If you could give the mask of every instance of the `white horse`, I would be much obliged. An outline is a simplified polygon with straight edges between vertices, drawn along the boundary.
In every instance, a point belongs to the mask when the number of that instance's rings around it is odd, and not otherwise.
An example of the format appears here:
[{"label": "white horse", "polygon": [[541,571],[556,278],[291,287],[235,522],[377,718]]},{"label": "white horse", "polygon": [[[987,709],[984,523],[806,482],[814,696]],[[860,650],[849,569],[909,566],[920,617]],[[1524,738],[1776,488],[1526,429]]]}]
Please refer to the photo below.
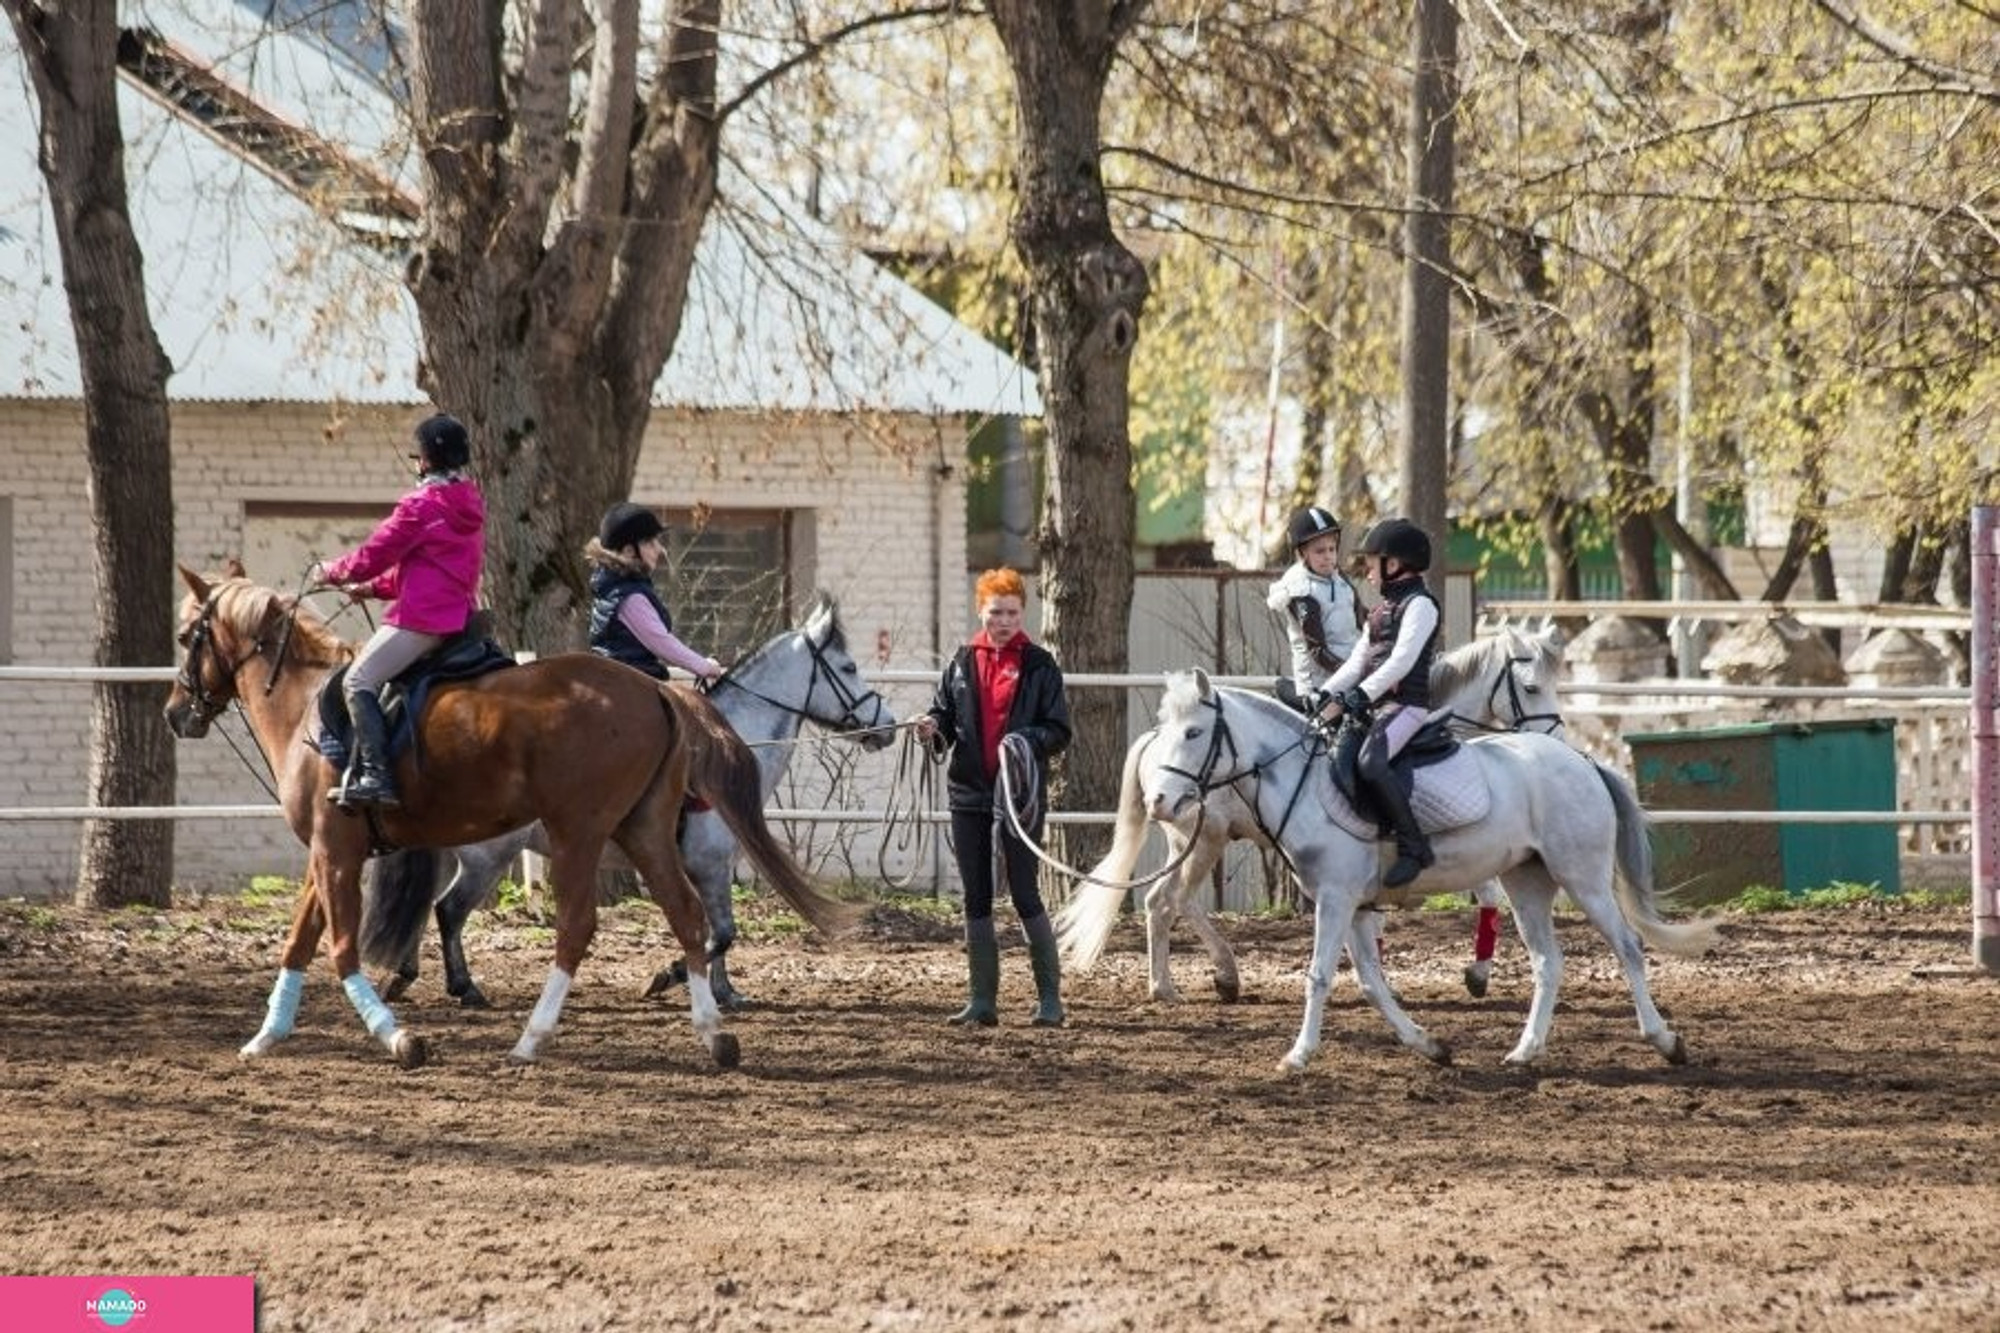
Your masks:
[{"label": "white horse", "polygon": [[[1144,893],[1152,1000],[1177,1004],[1182,998],[1170,972],[1170,931],[1176,915],[1183,916],[1208,949],[1217,993],[1228,1004],[1241,998],[1236,956],[1211,919],[1196,888],[1205,883],[1231,840],[1248,839],[1270,845],[1249,803],[1231,786],[1208,792],[1200,818],[1165,827],[1169,867]],[[1553,731],[1562,725],[1556,691],[1565,636],[1557,626],[1532,635],[1510,628],[1439,656],[1430,677],[1434,715],[1450,713],[1475,726]],[[1090,877],[1109,884],[1128,884],[1145,841],[1139,765],[1157,733],[1148,730],[1128,748],[1119,797],[1119,836]],[[1082,973],[1097,961],[1111,919],[1099,917],[1101,899],[1080,893],[1055,916],[1066,966]],[[1474,996],[1484,995],[1491,966],[1490,953],[1465,968],[1465,983]],[[1472,890],[1482,909],[1496,908],[1502,900],[1497,884],[1488,883]],[[1380,914],[1363,913],[1358,925],[1374,948]],[[1129,826],[1137,836],[1122,836]]]},{"label": "white horse", "polygon": [[[1669,952],[1695,954],[1711,946],[1715,929],[1706,923],[1672,924],[1657,915],[1644,813],[1622,777],[1547,734],[1520,732],[1476,738],[1464,746],[1489,801],[1483,819],[1432,835],[1437,861],[1406,890],[1417,895],[1463,890],[1497,876],[1505,887],[1533,969],[1534,989],[1527,1024],[1507,1063],[1529,1064],[1545,1050],[1561,980],[1562,958],[1551,915],[1556,894],[1564,890],[1612,945],[1631,989],[1642,1037],[1672,1064],[1686,1061],[1685,1046],[1655,1007],[1647,987],[1642,940]],[[1329,764],[1299,715],[1261,694],[1215,688],[1204,672],[1171,675],[1160,707],[1156,741],[1139,760],[1146,814],[1158,822],[1182,823],[1215,791],[1232,787],[1252,811],[1261,830],[1280,847],[1314,903],[1314,941],[1302,1027],[1280,1068],[1301,1071],[1319,1046],[1322,1018],[1339,951],[1354,926],[1357,909],[1382,895],[1383,843],[1356,818],[1333,782]],[[1365,937],[1349,948],[1363,992],[1405,1044],[1442,1064],[1450,1051],[1410,1019],[1387,984],[1374,948]],[[1094,886],[1087,892],[1105,923],[1115,914],[1121,891]],[[1121,808],[1118,838],[1138,837]]]},{"label": "white horse", "polygon": [[[883,696],[866,680],[848,650],[836,600],[822,591],[800,627],[780,634],[734,666],[708,690],[709,699],[756,756],[763,795],[767,801],[787,769],[802,723],[810,721],[873,752],[887,746],[899,722]],[[537,822],[484,842],[433,852],[397,852],[373,860],[364,876],[360,952],[369,965],[394,969],[381,986],[387,999],[398,998],[419,975],[419,953],[425,912],[434,899],[448,993],[469,1007],[485,1007],[486,998],[472,977],[463,951],[463,928],[472,911],[489,900],[508,866],[525,850],[547,852],[547,838]],[[717,813],[691,810],[682,817],[678,843],[687,874],[702,899],[709,923],[709,980],[716,1003],[724,1010],[741,1010],[749,1001],[729,980],[725,955],[736,934],[731,893],[738,843]],[[685,963],[660,969],[646,994],[654,995],[686,980]],[[456,871],[441,892],[436,886],[448,861]]]}]

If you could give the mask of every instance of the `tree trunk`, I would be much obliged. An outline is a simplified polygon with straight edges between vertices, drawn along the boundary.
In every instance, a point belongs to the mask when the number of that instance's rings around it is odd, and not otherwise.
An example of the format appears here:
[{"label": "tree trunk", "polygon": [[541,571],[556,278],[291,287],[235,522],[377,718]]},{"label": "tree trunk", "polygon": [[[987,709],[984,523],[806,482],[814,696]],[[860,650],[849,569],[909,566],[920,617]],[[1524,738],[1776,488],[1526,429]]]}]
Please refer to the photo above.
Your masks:
[{"label": "tree trunk", "polygon": [[[1014,75],[1017,117],[1017,205],[1011,237],[1027,271],[1048,443],[1047,486],[1041,535],[1043,631],[1068,672],[1117,672],[1127,668],[1128,623],[1133,587],[1131,449],[1128,422],[1130,361],[1148,288],[1145,269],[1113,234],[1100,169],[1100,113],[1104,87],[1117,43],[1144,7],[1143,0],[1062,2],[1058,0],[998,0],[990,10]],[[1125,746],[1125,700],[1122,691],[1091,689],[1071,693],[1076,739],[1063,764],[1059,795],[1073,809],[1108,809],[1115,806]],[[1106,838],[1095,829],[1067,844],[1071,860],[1088,862]]]},{"label": "tree trunk", "polygon": [[[442,408],[466,418],[488,507],[486,593],[511,644],[552,652],[580,644],[587,596],[580,551],[607,506],[628,497],[657,380],[677,339],[698,237],[714,200],[720,124],[715,93],[720,0],[675,4],[653,58],[662,74],[640,100],[638,0],[606,0],[587,29],[561,0],[529,5],[516,66],[506,68],[500,5],[414,6],[413,89],[426,186],[425,232],[408,276],[425,328],[425,382]],[[569,101],[575,51],[589,49],[586,112],[580,129],[571,124]]]},{"label": "tree trunk", "polygon": [[1452,283],[1449,214],[1454,202],[1458,14],[1451,0],[1418,0],[1412,45],[1414,71],[1408,148],[1410,187],[1405,226],[1405,273],[1402,351],[1406,434],[1400,469],[1402,512],[1432,537],[1438,551],[1440,572],[1449,531],[1446,489],[1451,412],[1449,373]]},{"label": "tree trunk", "polygon": [[[129,214],[116,83],[118,32],[115,0],[38,5],[25,0],[4,0],[42,112],[39,164],[49,189],[83,386],[89,500],[93,522],[95,664],[102,667],[154,667],[172,661],[173,516],[170,421],[165,388],[169,365],[150,324],[141,255]],[[175,804],[175,752],[163,715],[165,684],[100,683],[93,688],[88,804],[105,807]],[[173,875],[173,823],[94,820],[84,824],[78,859],[78,895],[95,906],[168,905]]]},{"label": "tree trunk", "polygon": [[1549,600],[1581,601],[1581,586],[1574,540],[1572,503],[1551,487],[1546,493],[1538,514],[1538,524],[1543,546],[1544,575]]}]

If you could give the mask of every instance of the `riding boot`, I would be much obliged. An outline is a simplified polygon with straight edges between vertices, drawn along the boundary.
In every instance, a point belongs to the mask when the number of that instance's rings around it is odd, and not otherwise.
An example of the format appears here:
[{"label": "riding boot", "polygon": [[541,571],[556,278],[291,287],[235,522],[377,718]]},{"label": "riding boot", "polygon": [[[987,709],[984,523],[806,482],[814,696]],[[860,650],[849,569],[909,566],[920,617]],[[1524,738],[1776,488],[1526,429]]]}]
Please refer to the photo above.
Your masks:
[{"label": "riding boot", "polygon": [[1060,995],[1061,973],[1057,940],[1049,915],[1044,912],[1022,923],[1028,944],[1032,970],[1038,993],[1038,1003],[1030,1022],[1035,1026],[1060,1027],[1065,1021],[1065,1012]]},{"label": "riding boot", "polygon": [[1379,807],[1389,819],[1395,831],[1398,857],[1382,879],[1384,888],[1397,888],[1409,883],[1434,862],[1435,858],[1427,837],[1420,827],[1401,783],[1392,776],[1386,781],[1370,785]]},{"label": "riding boot", "polygon": [[343,785],[330,794],[330,798],[343,807],[363,806],[396,807],[400,802],[392,770],[388,762],[387,726],[378,693],[367,690],[355,690],[347,695],[353,728],[351,759]]},{"label": "riding boot", "polygon": [[993,920],[990,916],[976,920],[968,918],[965,924],[966,948],[968,964],[968,1001],[965,1007],[946,1021],[954,1025],[994,1027],[998,1025],[997,1004],[1000,970],[999,950]]}]

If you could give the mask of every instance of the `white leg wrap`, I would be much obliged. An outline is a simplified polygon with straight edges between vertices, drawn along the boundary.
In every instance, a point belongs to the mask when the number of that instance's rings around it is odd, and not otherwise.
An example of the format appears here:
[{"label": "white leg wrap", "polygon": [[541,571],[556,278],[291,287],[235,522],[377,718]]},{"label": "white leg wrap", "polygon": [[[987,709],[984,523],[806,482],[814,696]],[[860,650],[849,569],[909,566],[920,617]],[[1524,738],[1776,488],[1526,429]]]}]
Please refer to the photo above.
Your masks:
[{"label": "white leg wrap", "polygon": [[693,1024],[698,1035],[706,1042],[721,1029],[722,1024],[719,1009],[714,999],[712,987],[705,976],[696,977],[691,972],[688,983]]},{"label": "white leg wrap", "polygon": [[394,1016],[365,975],[357,971],[342,981],[343,988],[368,1031],[386,1046],[393,1050],[397,1026]]},{"label": "white leg wrap", "polygon": [[306,974],[298,970],[281,968],[268,1002],[266,1016],[257,1034],[239,1050],[239,1056],[245,1060],[265,1055],[293,1032]]},{"label": "white leg wrap", "polygon": [[511,1059],[526,1064],[535,1060],[540,1046],[556,1029],[572,980],[571,975],[558,966],[552,966],[543,991],[516,1046],[511,1053]]}]

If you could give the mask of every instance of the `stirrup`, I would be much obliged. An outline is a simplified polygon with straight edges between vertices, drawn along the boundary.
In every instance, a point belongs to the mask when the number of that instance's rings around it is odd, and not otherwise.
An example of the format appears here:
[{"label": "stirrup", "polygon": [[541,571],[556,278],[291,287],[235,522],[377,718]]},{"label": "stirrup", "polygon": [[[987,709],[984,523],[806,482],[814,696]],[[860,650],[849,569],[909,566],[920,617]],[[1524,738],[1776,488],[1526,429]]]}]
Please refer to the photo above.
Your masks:
[{"label": "stirrup", "polygon": [[398,808],[401,803],[397,789],[378,774],[363,771],[351,775],[339,786],[329,790],[328,799],[344,809],[366,806],[382,808]]},{"label": "stirrup", "polygon": [[1398,845],[1398,858],[1383,876],[1382,883],[1385,888],[1397,888],[1409,883],[1418,877],[1422,871],[1434,863],[1435,857],[1428,847],[1414,849]]}]

